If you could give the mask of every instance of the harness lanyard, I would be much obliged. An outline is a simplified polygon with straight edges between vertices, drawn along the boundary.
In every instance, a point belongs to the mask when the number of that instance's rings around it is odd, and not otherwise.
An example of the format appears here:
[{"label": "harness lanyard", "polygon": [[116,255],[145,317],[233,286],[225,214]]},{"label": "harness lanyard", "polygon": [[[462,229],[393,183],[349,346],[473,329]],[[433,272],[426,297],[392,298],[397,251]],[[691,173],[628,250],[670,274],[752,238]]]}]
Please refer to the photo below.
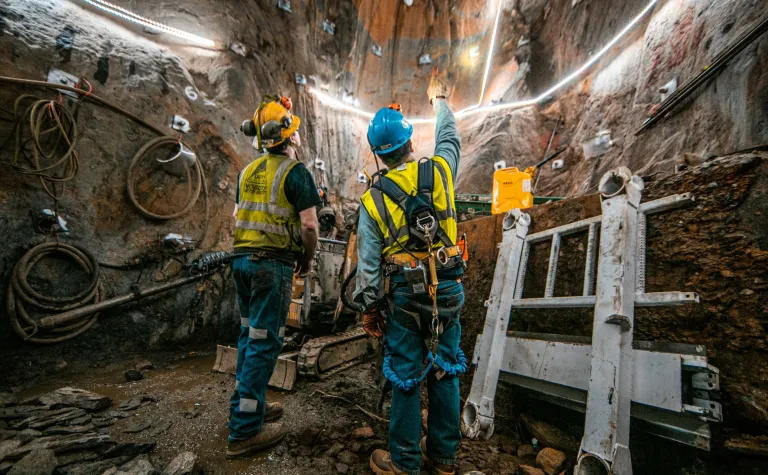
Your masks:
[{"label": "harness lanyard", "polygon": [[428,248],[428,261],[430,277],[430,281],[428,287],[429,294],[432,299],[433,306],[432,313],[432,319],[430,327],[432,335],[430,350],[433,355],[436,355],[438,350],[438,341],[440,330],[439,325],[437,301],[437,293],[438,281],[436,269],[436,258],[432,243],[431,230],[436,224],[434,218],[430,217],[430,221],[423,225],[417,221],[417,225],[424,233]]}]

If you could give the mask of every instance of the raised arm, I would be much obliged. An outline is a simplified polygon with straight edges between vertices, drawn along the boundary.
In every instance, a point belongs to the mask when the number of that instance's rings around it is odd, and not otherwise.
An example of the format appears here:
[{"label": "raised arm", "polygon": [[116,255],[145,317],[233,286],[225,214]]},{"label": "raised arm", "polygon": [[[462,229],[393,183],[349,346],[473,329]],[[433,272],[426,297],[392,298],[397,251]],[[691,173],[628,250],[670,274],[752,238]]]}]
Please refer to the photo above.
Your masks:
[{"label": "raised arm", "polygon": [[436,116],[436,120],[435,139],[436,143],[434,155],[444,158],[450,167],[454,183],[455,184],[459,164],[461,143],[456,119],[447,102],[448,89],[447,85],[434,74],[433,75],[428,91],[428,95]]},{"label": "raised arm", "polygon": [[434,155],[439,156],[445,159],[451,169],[452,176],[455,184],[459,164],[461,143],[456,119],[445,99],[433,99],[433,107],[436,114],[436,129],[435,131],[436,143]]}]

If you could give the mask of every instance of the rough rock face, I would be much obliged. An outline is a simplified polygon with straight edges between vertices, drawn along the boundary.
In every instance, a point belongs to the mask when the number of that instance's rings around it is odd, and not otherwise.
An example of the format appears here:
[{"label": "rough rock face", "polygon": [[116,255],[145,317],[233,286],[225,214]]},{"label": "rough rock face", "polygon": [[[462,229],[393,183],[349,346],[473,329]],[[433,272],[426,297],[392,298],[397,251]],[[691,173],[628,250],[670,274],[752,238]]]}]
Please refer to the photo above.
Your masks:
[{"label": "rough rock face", "polygon": [[[704,159],[764,143],[768,140],[768,113],[763,106],[768,98],[768,85],[765,78],[768,44],[766,34],[748,47],[713,80],[705,84],[667,119],[637,138],[633,135],[661,98],[659,90],[674,78],[681,85],[702,70],[714,57],[768,14],[768,4],[758,1],[684,1],[659,3],[635,28],[582,77],[553,96],[550,102],[531,110],[494,112],[460,122],[465,146],[458,189],[468,193],[489,193],[492,184],[492,162],[505,158],[508,165],[524,168],[541,160],[555,122],[560,116],[564,121],[553,144],[553,151],[566,146],[563,169],[544,168],[537,195],[578,196],[594,191],[602,173],[618,165],[626,165],[643,176],[673,171],[677,164],[701,163]],[[579,67],[643,9],[647,2],[593,0],[573,2],[522,1],[505,3],[499,57],[494,59],[494,77],[514,62],[520,65],[514,79],[491,83],[486,101],[510,102],[537,96]],[[586,159],[581,144],[610,129],[613,147],[602,157]],[[515,30],[532,41],[518,48]],[[515,55],[507,64],[503,58]]]},{"label": "rough rock face", "polygon": [[[190,214],[167,223],[143,218],[125,197],[127,167],[137,150],[156,135],[119,114],[88,102],[74,102],[64,95],[63,105],[76,114],[79,133],[76,149],[81,161],[77,176],[66,185],[58,207],[67,220],[71,232],[58,238],[87,247],[102,263],[123,264],[147,253],[170,231],[198,241],[190,258],[205,250],[230,248],[232,227],[230,215],[237,174],[255,155],[249,140],[237,130],[241,121],[250,117],[264,94],[276,92],[293,96],[296,113],[303,119],[301,159],[311,165],[316,157],[326,161],[326,172],[315,170],[317,182],[329,187],[331,200],[338,208],[361,195],[365,188],[355,178],[366,158],[365,120],[318,105],[306,91],[311,86],[370,108],[395,100],[403,102],[413,115],[429,112],[424,92],[432,68],[416,64],[422,51],[431,53],[434,64],[447,71],[468,58],[470,46],[479,46],[482,51],[494,12],[484,1],[444,1],[407,7],[401,1],[376,2],[368,0],[334,5],[292,3],[292,14],[278,9],[272,0],[254,2],[204,1],[143,3],[116,1],[118,5],[145,16],[217,41],[215,50],[200,49],[165,34],[157,34],[111,16],[82,2],[8,1],[0,2],[0,68],[6,76],[43,80],[51,67],[88,79],[95,93],[174,135],[169,125],[174,114],[188,119],[191,129],[183,139],[198,155],[207,179],[209,220],[203,219],[206,204],[201,196]],[[232,285],[227,278],[215,277],[198,286],[189,286],[136,305],[106,313],[90,334],[81,337],[85,348],[123,348],[186,340],[206,327],[223,336],[237,330]],[[41,210],[55,206],[33,177],[21,177],[5,166],[0,181],[3,208],[16,211],[1,214],[7,242],[0,252],[3,282],[27,246],[47,238],[34,232],[34,222]],[[184,184],[149,167],[154,156],[139,167],[136,190],[140,202],[151,210],[167,212],[184,207]],[[102,270],[109,296],[127,293],[131,284],[144,287],[182,275],[177,261],[164,257],[134,270]],[[3,141],[10,136],[15,100],[23,92],[55,100],[57,94],[39,89],[4,85],[0,97],[4,120],[0,131]],[[454,78],[458,90],[477,80],[483,58],[477,57]],[[62,269],[43,269],[38,278],[50,288],[57,286]],[[333,36],[322,29],[325,19],[336,25]],[[307,87],[295,84],[295,74],[306,75]],[[10,161],[11,149],[0,151],[0,159]],[[383,49],[381,58],[372,51],[374,42]],[[243,47],[240,55],[229,48],[234,42]],[[0,338],[7,339],[7,328],[1,329]],[[74,279],[63,286],[78,287]]]}]

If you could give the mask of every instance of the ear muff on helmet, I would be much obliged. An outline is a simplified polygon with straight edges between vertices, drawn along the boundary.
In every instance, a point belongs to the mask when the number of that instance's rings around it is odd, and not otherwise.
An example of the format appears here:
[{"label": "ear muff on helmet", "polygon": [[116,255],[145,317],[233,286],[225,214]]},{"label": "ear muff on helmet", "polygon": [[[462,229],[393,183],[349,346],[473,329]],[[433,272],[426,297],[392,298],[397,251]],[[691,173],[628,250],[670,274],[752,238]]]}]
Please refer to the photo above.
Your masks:
[{"label": "ear muff on helmet", "polygon": [[257,131],[256,126],[253,120],[246,120],[241,124],[240,129],[246,136],[250,137],[254,137],[257,135]]},{"label": "ear muff on helmet", "polygon": [[261,137],[263,141],[268,143],[271,142],[275,142],[281,140],[281,136],[283,128],[281,124],[277,121],[271,120],[262,125],[261,130]]}]

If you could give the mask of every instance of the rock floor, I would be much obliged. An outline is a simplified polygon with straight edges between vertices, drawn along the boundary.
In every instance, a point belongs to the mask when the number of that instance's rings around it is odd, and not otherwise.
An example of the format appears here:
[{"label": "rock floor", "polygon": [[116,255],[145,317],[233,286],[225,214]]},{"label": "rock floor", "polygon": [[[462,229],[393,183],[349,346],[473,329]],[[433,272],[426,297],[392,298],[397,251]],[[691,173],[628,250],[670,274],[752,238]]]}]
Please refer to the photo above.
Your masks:
[{"label": "rock floor", "polygon": [[[68,386],[95,392],[113,399],[113,406],[92,416],[103,427],[108,419],[112,424],[99,430],[118,443],[155,444],[148,455],[152,464],[159,472],[181,453],[190,452],[198,456],[198,466],[207,474],[356,474],[370,473],[368,457],[375,448],[386,448],[388,424],[372,417],[349,404],[329,396],[340,396],[374,413],[378,394],[374,381],[374,363],[363,364],[319,382],[299,380],[296,391],[290,393],[269,391],[268,400],[282,402],[286,410],[282,422],[290,429],[287,438],[275,448],[253,457],[239,460],[226,460],[228,401],[234,382],[233,376],[211,371],[216,355],[192,353],[175,356],[142,371],[145,378],[127,383],[124,373],[136,366],[136,361],[112,364],[83,373],[63,375],[14,395],[15,400],[20,401]],[[519,441],[495,435],[490,441],[462,441],[459,459],[460,474],[480,469],[486,473],[515,474],[521,464],[536,465],[533,447],[520,445]],[[61,473],[83,475],[89,471],[73,471],[71,466],[56,469]]]},{"label": "rock floor", "polygon": [[[322,381],[299,380],[293,393],[269,391],[268,400],[282,402],[286,410],[282,420],[290,432],[284,441],[270,450],[246,459],[225,460],[228,402],[234,383],[234,376],[212,372],[215,356],[212,352],[181,352],[148,354],[141,358],[95,362],[87,366],[69,367],[29,387],[13,387],[14,394],[0,392],[0,475],[52,475],[44,467],[55,467],[53,475],[142,475],[261,474],[289,475],[310,474],[369,474],[368,458],[374,449],[387,447],[388,424],[374,412],[379,393],[374,383],[375,363],[362,364]],[[464,475],[561,475],[573,467],[581,426],[577,418],[538,403],[526,408],[522,400],[505,389],[496,398],[515,402],[518,410],[534,410],[534,415],[497,412],[497,434],[487,441],[461,440],[458,456],[458,473]],[[727,454],[720,449],[708,454],[638,434],[633,437],[633,464],[637,475],[754,475],[768,473],[764,457]],[[126,382],[126,372],[139,368],[142,374],[128,374],[137,381]],[[67,387],[97,393],[88,397]],[[61,401],[62,392],[71,399]]]}]

